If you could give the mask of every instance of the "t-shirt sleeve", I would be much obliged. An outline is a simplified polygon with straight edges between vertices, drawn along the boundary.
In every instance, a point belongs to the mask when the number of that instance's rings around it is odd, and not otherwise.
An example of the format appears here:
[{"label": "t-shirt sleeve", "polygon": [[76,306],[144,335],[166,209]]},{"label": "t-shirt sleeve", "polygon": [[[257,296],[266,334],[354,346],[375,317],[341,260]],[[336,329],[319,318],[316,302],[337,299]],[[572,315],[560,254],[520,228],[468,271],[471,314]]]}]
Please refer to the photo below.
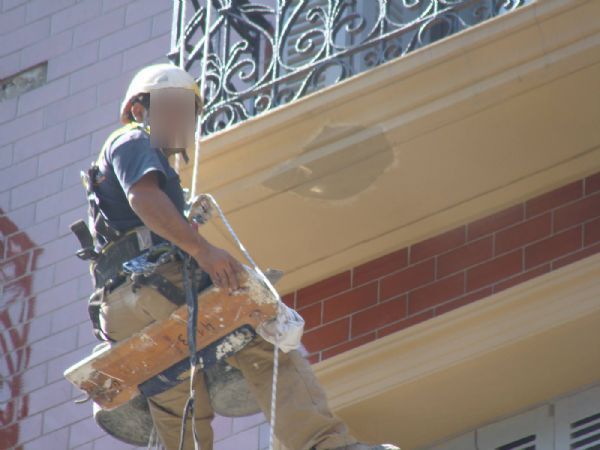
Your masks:
[{"label": "t-shirt sleeve", "polygon": [[157,153],[157,150],[149,145],[147,140],[132,140],[124,143],[113,149],[111,159],[114,172],[126,196],[132,186],[144,175],[149,172],[154,171],[158,171],[159,186],[162,190],[166,181],[166,171]]}]

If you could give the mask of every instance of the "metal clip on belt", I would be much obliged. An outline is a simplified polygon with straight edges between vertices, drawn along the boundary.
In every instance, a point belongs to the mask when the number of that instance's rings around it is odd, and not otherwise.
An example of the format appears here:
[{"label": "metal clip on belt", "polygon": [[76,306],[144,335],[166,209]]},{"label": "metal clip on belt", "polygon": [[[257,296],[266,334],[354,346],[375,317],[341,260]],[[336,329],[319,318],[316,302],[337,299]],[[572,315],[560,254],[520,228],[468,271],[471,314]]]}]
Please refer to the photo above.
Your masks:
[{"label": "metal clip on belt", "polygon": [[94,247],[93,238],[89,229],[85,222],[82,220],[78,220],[70,225],[70,229],[76,236],[81,246],[81,248],[77,250],[76,254],[80,259],[85,260],[91,259],[94,260],[99,256]]}]

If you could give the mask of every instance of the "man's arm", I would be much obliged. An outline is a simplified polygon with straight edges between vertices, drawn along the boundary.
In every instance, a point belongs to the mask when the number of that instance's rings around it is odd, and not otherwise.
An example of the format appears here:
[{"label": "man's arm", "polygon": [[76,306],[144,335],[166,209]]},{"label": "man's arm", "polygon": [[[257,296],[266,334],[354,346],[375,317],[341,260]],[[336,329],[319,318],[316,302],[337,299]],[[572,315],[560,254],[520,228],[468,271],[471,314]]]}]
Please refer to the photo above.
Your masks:
[{"label": "man's arm", "polygon": [[152,231],[173,243],[196,259],[200,267],[207,272],[215,285],[221,288],[239,289],[237,274],[243,271],[241,264],[226,251],[212,245],[203,237],[183,218],[170,199],[160,188],[156,170],[147,173],[131,186],[127,195],[128,200],[133,210]]}]

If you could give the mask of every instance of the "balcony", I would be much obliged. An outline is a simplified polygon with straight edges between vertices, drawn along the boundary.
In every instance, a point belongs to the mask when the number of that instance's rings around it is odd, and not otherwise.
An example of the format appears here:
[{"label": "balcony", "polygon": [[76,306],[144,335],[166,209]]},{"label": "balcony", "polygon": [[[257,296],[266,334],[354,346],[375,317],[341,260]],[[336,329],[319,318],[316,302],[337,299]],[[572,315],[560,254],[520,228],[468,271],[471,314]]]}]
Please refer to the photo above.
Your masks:
[{"label": "balcony", "polygon": [[203,88],[206,104],[202,127],[202,137],[225,130],[234,125],[335,84],[494,17],[509,13],[533,0],[380,0],[267,0],[257,3],[246,0],[214,0],[208,2],[177,0],[173,3],[175,20],[169,57],[172,62],[185,68],[196,77]]}]

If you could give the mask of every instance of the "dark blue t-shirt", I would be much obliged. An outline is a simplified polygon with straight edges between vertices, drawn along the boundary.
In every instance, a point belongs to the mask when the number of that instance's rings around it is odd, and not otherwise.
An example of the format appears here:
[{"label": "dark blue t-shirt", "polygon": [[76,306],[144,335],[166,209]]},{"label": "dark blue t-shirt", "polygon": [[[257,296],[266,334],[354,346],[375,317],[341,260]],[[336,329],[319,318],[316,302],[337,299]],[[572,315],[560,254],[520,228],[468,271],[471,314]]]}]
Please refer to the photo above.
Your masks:
[{"label": "dark blue t-shirt", "polygon": [[[111,226],[120,231],[125,231],[144,224],[131,207],[127,199],[127,195],[132,186],[145,174],[152,171],[157,171],[160,189],[164,191],[174,204],[179,212],[184,216],[185,199],[179,176],[175,170],[170,166],[168,160],[161,150],[151,146],[149,135],[138,127],[125,132],[110,144],[102,154],[98,163],[101,174],[106,177],[98,186],[97,192],[100,210]],[[152,233],[154,243],[165,242],[163,238]]]}]

